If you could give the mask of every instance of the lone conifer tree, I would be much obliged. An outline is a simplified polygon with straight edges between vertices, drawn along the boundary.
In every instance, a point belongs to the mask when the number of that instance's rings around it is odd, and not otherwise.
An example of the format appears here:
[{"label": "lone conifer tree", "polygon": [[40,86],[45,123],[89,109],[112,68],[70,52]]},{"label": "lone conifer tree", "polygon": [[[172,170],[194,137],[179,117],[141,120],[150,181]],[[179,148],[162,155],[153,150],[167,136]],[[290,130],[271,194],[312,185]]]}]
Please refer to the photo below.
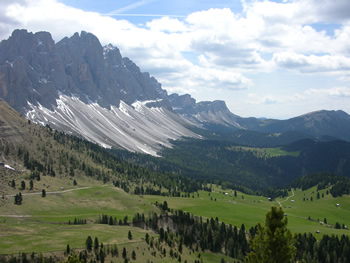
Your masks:
[{"label": "lone conifer tree", "polygon": [[287,229],[287,217],[285,217],[282,208],[271,207],[271,211],[266,214],[265,227],[264,229],[259,223],[258,226],[258,233],[254,239],[250,240],[250,243],[252,251],[248,254],[245,260],[248,263],[286,263],[293,262],[296,254],[296,248],[295,246],[297,242],[295,237],[292,237],[291,231]]},{"label": "lone conifer tree", "polygon": [[88,236],[87,240],[86,241],[86,247],[88,251],[91,251],[92,250],[92,246],[93,242],[91,236]]}]

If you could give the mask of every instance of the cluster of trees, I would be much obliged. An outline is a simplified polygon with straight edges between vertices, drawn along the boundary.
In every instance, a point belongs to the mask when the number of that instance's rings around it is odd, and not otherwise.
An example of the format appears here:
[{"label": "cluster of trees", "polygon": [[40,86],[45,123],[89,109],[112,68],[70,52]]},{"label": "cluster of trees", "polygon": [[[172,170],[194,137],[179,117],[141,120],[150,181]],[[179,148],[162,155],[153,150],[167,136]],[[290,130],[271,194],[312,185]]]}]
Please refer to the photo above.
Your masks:
[{"label": "cluster of trees", "polygon": [[[26,189],[26,185],[25,181],[22,180],[21,183],[20,190],[24,190]],[[29,190],[33,190],[34,186],[34,184],[33,180],[30,180],[29,185]],[[14,179],[13,178],[10,184],[10,185],[12,188],[16,188],[16,183]]]},{"label": "cluster of trees", "polygon": [[308,189],[314,186],[317,186],[317,190],[321,190],[329,187],[337,182],[343,178],[343,177],[335,175],[336,174],[321,172],[323,173],[315,173],[307,175],[302,176],[293,181],[290,185],[290,187],[303,189],[303,191]]},{"label": "cluster of trees", "polygon": [[[88,237],[85,242],[86,250],[81,251],[77,257],[78,262],[84,262],[82,263],[88,262],[88,259],[90,259],[90,262],[99,262],[104,263],[106,259],[107,256],[110,255],[113,257],[119,257],[119,252],[118,248],[116,244],[110,245],[112,244],[104,245],[101,241],[101,244],[96,236],[94,239],[94,242],[90,235]],[[124,262],[128,262],[130,259],[129,254],[126,248],[124,247],[123,247],[121,255],[124,260]],[[136,260],[136,252],[133,250],[131,254],[131,258],[132,260]],[[133,238],[132,237],[130,230],[129,233],[129,240]]]},{"label": "cluster of trees", "polygon": [[[219,222],[219,218],[204,219],[184,211],[169,209],[166,202],[163,203],[158,203],[159,207],[164,210],[165,214],[159,215],[152,213],[147,217],[142,214],[136,214],[133,219],[134,226],[137,226],[149,228],[159,233],[159,239],[160,243],[166,242],[169,247],[177,247],[177,249],[181,254],[182,246],[197,250],[201,249],[202,251],[209,250],[216,253],[224,253],[232,257],[243,259],[249,250],[249,247],[245,227],[243,223],[239,229],[235,226],[227,225],[223,222]],[[171,225],[173,230],[168,227]],[[254,229],[251,233],[255,234]],[[166,213],[170,210],[170,214]],[[148,239],[146,235],[146,243]]]},{"label": "cluster of trees", "polygon": [[87,224],[87,220],[85,219],[74,218],[73,222],[72,223],[69,219],[68,223],[69,225],[73,224],[74,225],[78,225]]},{"label": "cluster of trees", "polygon": [[327,235],[323,235],[322,239],[318,241],[316,239],[311,233],[298,234],[297,236],[296,255],[295,259],[313,263],[333,263],[331,262],[341,263],[350,262],[350,241],[348,235],[343,235],[339,238],[338,236],[333,235],[331,236]]},{"label": "cluster of trees", "polygon": [[324,173],[316,173],[300,177],[290,184],[290,187],[296,188],[300,188],[304,190],[308,189],[314,186],[317,186],[317,190],[321,190],[330,187],[330,192],[333,197],[340,197],[344,194],[350,195],[350,180],[349,178],[330,173],[322,172]]},{"label": "cluster of trees", "polygon": [[55,255],[45,256],[41,253],[35,253],[33,252],[29,254],[27,253],[19,253],[18,256],[14,255],[11,255],[9,258],[5,255],[0,255],[0,262],[15,263],[25,263],[38,262],[55,263],[59,261],[59,258]]},{"label": "cluster of trees", "polygon": [[202,251],[207,250],[217,253],[225,253],[231,257],[243,259],[246,254],[249,250],[249,246],[246,237],[245,225],[243,223],[239,229],[235,226],[227,225],[223,222],[219,222],[218,218],[213,219],[213,218],[204,220],[200,217],[196,217],[188,213],[181,211],[175,211],[174,215],[172,215],[172,219],[175,225],[177,225],[177,234],[183,237],[183,243],[190,248],[198,246],[200,247]]},{"label": "cluster of trees", "polygon": [[346,195],[350,195],[350,179],[348,178],[342,178],[342,180],[338,181],[334,184],[330,190],[330,194],[331,193],[333,197],[337,197],[340,196],[340,197],[345,194]]},{"label": "cluster of trees", "polygon": [[122,219],[124,220],[120,219],[119,220],[115,217],[109,216],[105,214],[103,214],[99,216],[98,223],[100,224],[117,225],[128,225],[128,217],[127,215]]}]

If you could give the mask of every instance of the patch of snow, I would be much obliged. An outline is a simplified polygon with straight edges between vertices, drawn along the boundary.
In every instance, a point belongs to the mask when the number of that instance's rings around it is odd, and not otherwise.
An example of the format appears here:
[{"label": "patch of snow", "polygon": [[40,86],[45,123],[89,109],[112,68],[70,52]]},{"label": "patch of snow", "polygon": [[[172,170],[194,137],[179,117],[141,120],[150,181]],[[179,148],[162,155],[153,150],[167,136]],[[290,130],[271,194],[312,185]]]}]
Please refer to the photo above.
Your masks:
[{"label": "patch of snow", "polygon": [[129,108],[128,110],[129,106],[125,103],[126,102],[120,101],[119,110],[131,118],[134,119],[129,113]]},{"label": "patch of snow", "polygon": [[46,84],[48,83],[48,80],[44,78],[43,78],[39,80],[39,83]]},{"label": "patch of snow", "polygon": [[33,88],[32,90],[36,93],[40,95],[38,91],[37,90]]},{"label": "patch of snow", "polygon": [[16,170],[13,168],[9,165],[5,164],[4,167],[11,170]]},{"label": "patch of snow", "polygon": [[13,69],[13,62],[6,61],[7,64],[11,64],[10,65]]}]

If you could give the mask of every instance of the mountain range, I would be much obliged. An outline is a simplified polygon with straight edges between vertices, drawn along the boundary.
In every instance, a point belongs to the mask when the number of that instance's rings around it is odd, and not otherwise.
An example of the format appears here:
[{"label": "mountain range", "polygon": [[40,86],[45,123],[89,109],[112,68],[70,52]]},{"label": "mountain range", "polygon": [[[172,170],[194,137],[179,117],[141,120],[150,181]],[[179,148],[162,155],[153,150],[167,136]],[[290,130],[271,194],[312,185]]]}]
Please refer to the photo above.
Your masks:
[{"label": "mountain range", "polygon": [[172,147],[170,140],[177,140],[183,137],[204,138],[195,130],[199,128],[214,131],[218,130],[251,131],[268,134],[287,134],[292,131],[302,134],[304,138],[334,138],[350,141],[350,116],[342,111],[317,111],[286,120],[243,118],[230,112],[224,101],[198,102],[189,95],[168,94],[157,80],[148,73],[142,72],[139,67],[128,58],[123,58],[118,48],[111,45],[102,46],[97,37],[87,32],[76,33],[70,37],[66,37],[56,43],[49,32],[32,33],[25,30],[15,30],[9,38],[0,42],[0,96],[12,107],[32,121],[75,135],[82,137],[107,148],[115,147],[156,156],[162,147]]}]

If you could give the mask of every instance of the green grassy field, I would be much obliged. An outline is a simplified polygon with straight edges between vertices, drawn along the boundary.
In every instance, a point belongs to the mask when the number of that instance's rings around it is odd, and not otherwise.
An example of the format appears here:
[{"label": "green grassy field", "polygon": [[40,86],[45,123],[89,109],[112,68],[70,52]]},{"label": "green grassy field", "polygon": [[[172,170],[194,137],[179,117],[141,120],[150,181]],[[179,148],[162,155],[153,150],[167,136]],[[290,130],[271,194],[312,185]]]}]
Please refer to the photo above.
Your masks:
[{"label": "green grassy field", "polygon": [[[12,254],[16,255],[20,252],[52,253],[53,252],[62,254],[68,243],[73,250],[84,249],[87,236],[96,237],[105,245],[110,244],[117,244],[120,254],[124,246],[127,250],[130,258],[132,250],[136,252],[137,258],[132,262],[146,262],[150,260],[154,262],[174,262],[178,259],[169,257],[170,248],[164,243],[161,247],[166,249],[168,256],[164,257],[156,248],[150,250],[144,239],[147,232],[151,236],[156,236],[155,232],[129,226],[113,226],[96,224],[100,214],[105,214],[122,219],[128,214],[129,222],[137,212],[146,214],[150,211],[161,212],[151,202],[148,198],[129,194],[111,185],[105,185],[93,185],[89,188],[79,189],[81,186],[74,191],[57,194],[49,194],[44,198],[39,195],[23,195],[23,204],[19,206],[13,204],[12,198],[6,197],[6,205],[1,208],[0,223],[0,242],[1,254]],[[223,257],[228,262],[233,262],[233,258],[202,252],[200,256],[205,262],[217,262],[218,257]],[[181,258],[192,262],[198,258],[199,252],[194,252],[184,248]],[[73,222],[74,218],[87,219],[87,225],[67,225],[68,220]],[[120,256],[116,258],[109,258],[114,262],[125,262]],[[129,241],[128,236],[130,230],[134,238]]]},{"label": "green grassy field", "polygon": [[[237,198],[233,198],[233,191],[228,191],[226,197],[225,192],[218,189],[214,192],[210,193],[201,191],[198,198],[196,194],[194,198],[173,198],[153,196],[144,197],[153,202],[162,202],[166,200],[169,207],[190,212],[194,214],[208,218],[214,217],[218,217],[220,221],[240,227],[242,223],[249,228],[259,223],[264,223],[266,213],[270,210],[271,206],[282,206],[288,218],[288,226],[294,233],[313,233],[318,239],[324,234],[334,235],[350,234],[349,230],[330,228],[337,222],[349,226],[350,224],[350,196],[345,196],[338,198],[333,198],[330,194],[326,196],[326,190],[320,191],[320,195],[324,194],[325,198],[316,199],[316,187],[303,192],[299,190],[294,191],[294,196],[287,199],[278,199],[272,202],[268,201],[265,197],[246,195],[238,192]],[[328,225],[322,224],[318,221],[323,221],[326,217]],[[304,196],[309,199],[308,201],[303,201]],[[318,236],[315,234],[317,230],[321,232]],[[311,196],[313,196],[313,201],[310,201]],[[339,208],[335,205],[339,203]],[[308,220],[309,215],[312,220]]]},{"label": "green grassy field", "polygon": [[255,156],[263,158],[268,158],[280,156],[288,156],[297,157],[300,155],[300,151],[290,152],[284,150],[280,147],[270,148],[266,148],[248,147],[238,146],[234,146],[229,149],[236,151],[250,151],[254,153],[256,155]]},{"label": "green grassy field", "polygon": [[[184,197],[142,196],[131,195],[112,185],[81,179],[79,185],[74,187],[65,183],[65,189],[61,191],[62,184],[54,181],[59,179],[48,178],[46,182],[40,184],[50,185],[45,198],[41,197],[38,184],[34,192],[40,193],[36,195],[24,195],[34,191],[23,191],[23,204],[19,206],[13,204],[13,197],[5,197],[0,208],[0,242],[1,254],[18,254],[18,252],[39,252],[64,251],[68,243],[74,249],[84,248],[86,239],[90,235],[93,239],[96,235],[103,244],[117,244],[120,252],[123,246],[127,247],[130,254],[134,249],[138,256],[137,262],[144,262],[151,258],[153,262],[171,262],[175,259],[168,258],[154,257],[144,240],[145,234],[156,236],[151,231],[129,226],[113,226],[96,224],[100,214],[105,214],[122,220],[127,214],[130,222],[135,213],[143,213],[147,216],[150,211],[160,212],[154,203],[167,201],[169,207],[173,209],[180,209],[205,218],[218,217],[220,221],[240,228],[243,222],[247,229],[259,223],[264,223],[266,213],[270,210],[271,206],[282,206],[287,215],[289,222],[288,227],[295,233],[311,232],[319,239],[323,234],[334,235],[350,234],[348,230],[331,228],[337,222],[350,226],[350,196],[335,198],[326,194],[326,190],[320,191],[320,199],[317,199],[316,188],[305,191],[295,190],[289,193],[290,197],[269,202],[265,197],[247,195],[240,193],[235,198],[232,190],[224,191],[217,187],[211,193],[203,191],[194,194],[190,198]],[[216,262],[224,256],[210,253],[200,253],[205,262]],[[195,253],[187,250],[181,256],[192,262],[199,256]],[[69,220],[73,222],[74,218],[87,219],[87,225],[67,225]],[[128,240],[127,235],[128,231],[132,232],[133,240]],[[328,225],[321,224],[326,217]],[[233,259],[225,258],[229,263]],[[318,229],[321,234],[315,234]],[[53,194],[49,192],[61,192]],[[164,244],[164,248],[169,249]],[[73,191],[64,191],[74,189]]]}]

